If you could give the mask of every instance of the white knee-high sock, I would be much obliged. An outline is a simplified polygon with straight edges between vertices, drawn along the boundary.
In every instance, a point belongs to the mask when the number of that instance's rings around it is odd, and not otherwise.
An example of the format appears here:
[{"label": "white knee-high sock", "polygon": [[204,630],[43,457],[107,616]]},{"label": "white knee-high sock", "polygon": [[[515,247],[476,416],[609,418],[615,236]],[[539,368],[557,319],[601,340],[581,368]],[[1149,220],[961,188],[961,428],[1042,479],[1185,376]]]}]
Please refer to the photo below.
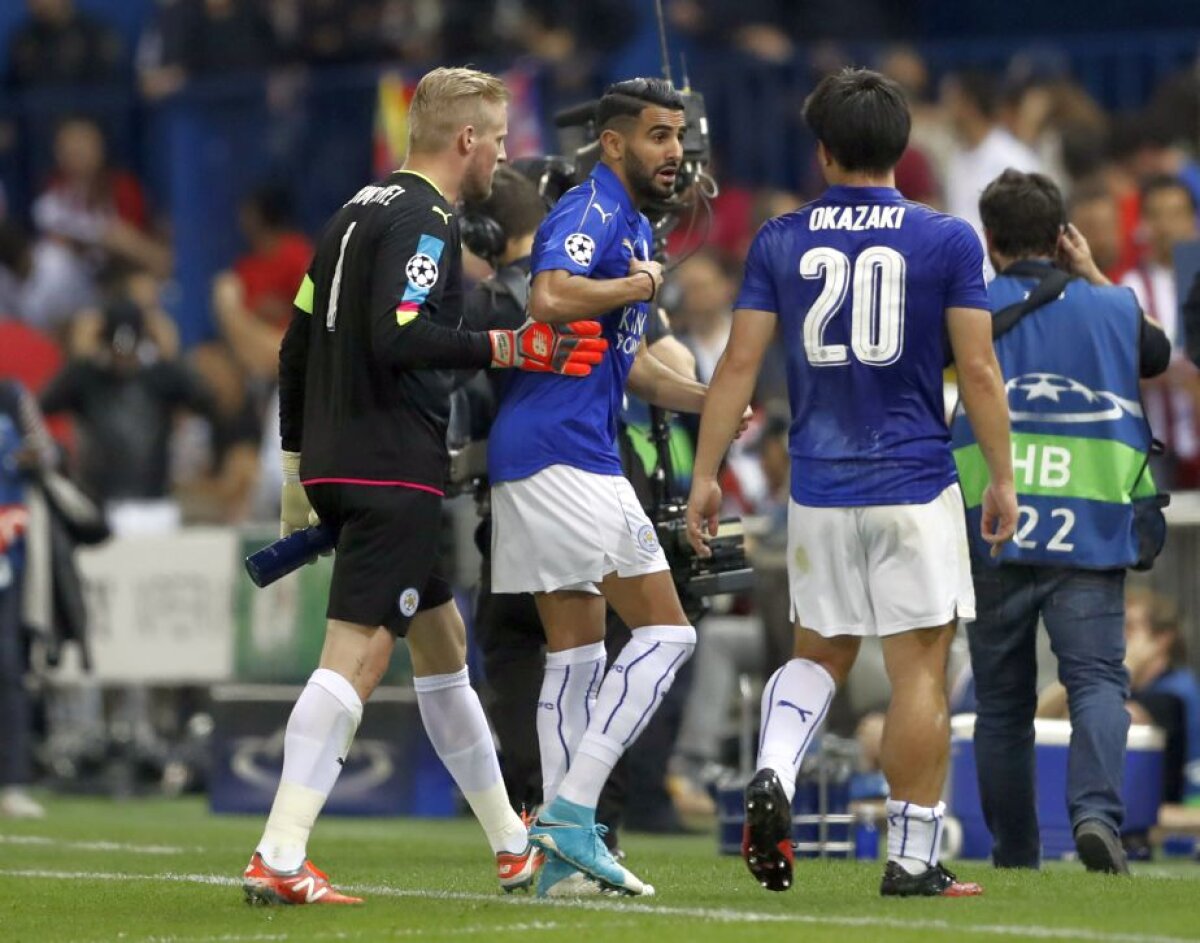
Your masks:
[{"label": "white knee-high sock", "polygon": [[563,777],[569,769],[588,724],[604,675],[606,652],[602,641],[562,651],[547,653],[544,678],[538,704],[537,723],[543,780],[543,803],[549,803],[555,797]]},{"label": "white knee-high sock", "polygon": [[427,733],[438,755],[453,777],[485,832],[494,852],[520,853],[527,845],[527,831],[519,816],[511,808],[502,780],[494,743],[478,696],[470,684],[466,667],[455,673],[414,678],[420,713]]},{"label": "white knee-high sock", "polygon": [[945,804],[940,802],[934,807],[923,807],[910,802],[889,798],[886,803],[886,811],[888,819],[888,860],[897,862],[911,874],[919,874],[938,863]]},{"label": "white knee-high sock", "polygon": [[634,629],[631,639],[611,666],[602,683],[596,705],[571,767],[560,785],[558,797],[586,808],[595,809],[604,784],[619,758],[645,727],[673,682],[677,670],[693,652],[696,642],[695,629],[689,625],[679,626],[661,625]]},{"label": "white knee-high sock", "polygon": [[336,781],[362,716],[362,703],[350,682],[330,669],[316,669],[293,708],[285,731],[283,768],[280,782],[262,838],[257,848],[268,866],[281,871],[294,871],[302,865],[306,856],[306,844],[317,817]]},{"label": "white knee-high sock", "polygon": [[833,679],[823,667],[809,660],[794,658],[779,668],[768,681],[764,689],[761,705],[762,722],[757,767],[775,770],[790,802],[794,796],[798,774],[804,755],[826,715],[836,689]]}]

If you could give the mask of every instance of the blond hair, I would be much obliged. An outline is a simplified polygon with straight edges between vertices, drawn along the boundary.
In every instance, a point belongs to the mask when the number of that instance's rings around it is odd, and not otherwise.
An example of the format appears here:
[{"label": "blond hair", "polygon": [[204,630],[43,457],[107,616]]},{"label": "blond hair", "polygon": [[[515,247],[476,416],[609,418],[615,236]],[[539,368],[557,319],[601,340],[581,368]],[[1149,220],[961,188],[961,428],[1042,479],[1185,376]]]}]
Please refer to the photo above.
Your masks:
[{"label": "blond hair", "polygon": [[479,125],[483,119],[482,103],[503,104],[509,100],[509,93],[502,80],[491,74],[467,68],[436,68],[425,75],[417,85],[409,110],[409,151],[429,153],[440,151],[449,145],[460,130],[467,125]]}]

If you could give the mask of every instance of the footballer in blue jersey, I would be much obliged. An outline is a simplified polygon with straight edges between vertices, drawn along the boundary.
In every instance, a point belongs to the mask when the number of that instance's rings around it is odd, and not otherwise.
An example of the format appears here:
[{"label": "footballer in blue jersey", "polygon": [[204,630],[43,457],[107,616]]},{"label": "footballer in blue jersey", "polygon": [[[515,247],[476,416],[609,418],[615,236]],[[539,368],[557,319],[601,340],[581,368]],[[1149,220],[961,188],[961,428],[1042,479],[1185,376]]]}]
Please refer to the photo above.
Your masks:
[{"label": "footballer in blue jersey", "polygon": [[[647,353],[643,338],[662,279],[662,267],[651,259],[652,235],[641,207],[672,195],[682,159],[684,99],[664,80],[633,79],[610,87],[595,108],[601,159],[587,180],[564,195],[541,225],[534,239],[530,315],[537,320],[562,325],[582,318],[599,319],[609,346],[606,361],[573,388],[553,382],[508,383],[488,441],[493,521],[492,585],[494,593],[533,592],[547,639],[547,658],[537,717],[545,804],[529,836],[548,856],[537,886],[542,896],[606,890],[643,895],[653,890],[612,858],[594,821],[599,793],[619,757],[642,732],[695,645],[695,633],[680,604],[657,533],[621,469],[615,436],[625,390],[669,410],[699,412],[704,404],[705,386],[677,373]],[[632,638],[605,674],[605,599],[631,629]]]},{"label": "footballer in blue jersey", "polygon": [[777,333],[785,350],[792,415],[790,438],[792,473],[788,550],[789,589],[796,634],[794,657],[771,677],[764,689],[758,771],[747,788],[744,856],[752,874],[767,889],[784,891],[792,884],[791,803],[801,762],[866,634],[880,636],[893,693],[884,732],[882,766],[889,785],[888,860],[880,892],[900,896],[966,896],[981,893],[979,886],[960,882],[937,862],[943,815],[941,796],[949,748],[945,663],[958,618],[974,618],[974,599],[964,513],[944,415],[942,373],[947,340],[956,360],[965,409],[986,451],[992,482],[985,500],[984,537],[994,545],[1010,538],[1016,518],[1005,393],[994,353],[980,245],[968,223],[903,199],[894,186],[894,168],[907,146],[911,122],[904,95],[895,83],[868,70],[848,70],[824,78],[805,104],[805,117],[817,140],[817,156],[829,187],[818,201],[764,224],[749,251],[729,344],[715,373],[704,409],[687,518],[690,540],[706,556],[705,534],[714,534],[721,498],[716,469],[752,393],[764,353]]},{"label": "footballer in blue jersey", "polygon": [[[608,354],[588,377],[557,384],[550,375],[537,376],[531,384],[509,377],[489,439],[489,478],[493,484],[524,479],[553,465],[564,465],[603,475],[623,474],[616,443],[616,433],[626,384],[650,317],[657,315],[649,300],[653,269],[640,269],[647,274],[632,279],[634,299],[598,315],[603,335],[608,341]],[[558,271],[584,278],[611,281],[629,277],[631,262],[650,263],[653,239],[650,226],[613,170],[601,161],[585,182],[564,194],[536,231],[531,258],[531,277]]]}]

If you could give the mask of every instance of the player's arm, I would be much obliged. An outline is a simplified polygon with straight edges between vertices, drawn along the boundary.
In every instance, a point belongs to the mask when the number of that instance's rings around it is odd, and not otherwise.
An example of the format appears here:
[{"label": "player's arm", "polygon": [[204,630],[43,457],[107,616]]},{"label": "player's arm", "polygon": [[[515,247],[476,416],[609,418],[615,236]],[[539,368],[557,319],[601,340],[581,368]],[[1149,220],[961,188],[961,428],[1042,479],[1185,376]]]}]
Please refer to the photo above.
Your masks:
[{"label": "player's arm", "polygon": [[532,283],[529,311],[534,320],[546,323],[564,323],[600,315],[629,304],[652,301],[661,287],[662,273],[658,263],[633,260],[630,275],[613,279],[599,279],[559,269],[542,271],[535,276]]},{"label": "player's arm", "polygon": [[693,352],[671,333],[664,310],[660,308],[651,313],[644,337],[650,354],[676,372],[688,378],[696,378],[696,361]]},{"label": "player's arm", "polygon": [[[964,220],[950,218],[949,225],[941,242],[945,292],[943,299],[948,337],[956,365],[961,399],[988,469],[990,481],[984,492],[981,520],[981,537],[991,545],[993,557],[999,553],[1000,547],[1012,537],[1016,525],[1017,507],[1013,478],[1008,405],[1003,376],[994,351],[990,305],[983,277],[983,253],[981,244],[973,229]],[[1079,246],[1072,241],[1063,247],[1079,256]]]},{"label": "player's arm", "polygon": [[964,408],[989,471],[989,484],[983,496],[982,535],[997,553],[1001,545],[1011,538],[1015,528],[1017,511],[1013,477],[1008,404],[1002,375],[993,346],[991,313],[980,308],[950,307],[946,314],[947,329],[956,364],[959,389]]},{"label": "player's arm", "polygon": [[[604,207],[597,200],[595,191],[578,188],[566,195],[540,224],[534,239],[532,278],[529,313],[534,320],[546,323],[565,323],[606,313],[625,305],[654,300],[661,288],[663,276],[661,264],[634,259],[633,245],[627,241],[618,249],[615,244],[622,232],[615,217],[616,207]],[[616,250],[630,259],[626,276],[615,278],[596,278],[595,271],[602,258]]]},{"label": "player's arm", "polygon": [[293,303],[293,315],[279,347],[279,414],[282,446],[285,452],[299,453],[301,449],[310,332],[314,301],[314,285],[310,273],[305,276]]},{"label": "player's arm", "polygon": [[[643,339],[634,360],[627,380],[627,389],[636,396],[656,406],[677,412],[700,413],[705,405],[706,387],[694,379],[681,374],[651,352]],[[662,338],[655,347],[665,342]]]},{"label": "player's arm", "polygon": [[774,312],[750,309],[737,309],[734,313],[730,338],[709,386],[701,418],[692,486],[687,512],[688,538],[700,556],[710,556],[710,551],[703,541],[703,534],[716,535],[721,496],[716,477],[723,457],[742,424],[753,395],[764,356],[775,335],[777,317]]},{"label": "player's arm", "polygon": [[310,274],[306,274],[294,301],[293,316],[281,343],[279,355],[279,412],[283,479],[280,508],[280,536],[284,537],[317,521],[300,480],[300,468],[306,379],[314,297],[314,285]]},{"label": "player's arm", "polygon": [[691,492],[686,513],[686,523],[689,542],[702,558],[712,555],[703,537],[716,534],[722,495],[717,480],[719,466],[748,409],[766,351],[774,339],[780,306],[774,273],[778,266],[777,225],[769,221],[757,234],[747,255],[742,285],[736,301],[730,338],[713,374],[701,419]]},{"label": "player's arm", "polygon": [[[600,359],[608,344],[597,336],[600,332],[599,324],[578,325],[574,334],[562,334],[532,322],[516,330],[464,331],[434,323],[430,315],[444,299],[450,261],[442,257],[450,241],[449,227],[444,220],[417,222],[411,217],[401,217],[384,236],[376,256],[375,283],[371,292],[373,347],[380,360],[396,369],[447,369],[510,368],[585,376]],[[416,258],[423,257],[421,266],[411,265]]]}]

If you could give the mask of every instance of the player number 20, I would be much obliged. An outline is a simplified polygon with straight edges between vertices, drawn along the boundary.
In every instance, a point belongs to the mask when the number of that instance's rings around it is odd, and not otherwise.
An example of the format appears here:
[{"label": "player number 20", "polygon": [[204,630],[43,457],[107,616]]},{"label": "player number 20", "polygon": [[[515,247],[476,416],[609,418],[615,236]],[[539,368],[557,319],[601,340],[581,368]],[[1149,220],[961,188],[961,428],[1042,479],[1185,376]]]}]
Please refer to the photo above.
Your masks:
[{"label": "player number 20", "polygon": [[805,317],[803,327],[805,351],[808,361],[815,366],[833,366],[849,363],[849,352],[845,344],[826,344],[823,339],[826,328],[835,315],[844,308],[847,292],[851,291],[851,349],[857,361],[872,366],[887,366],[899,359],[903,345],[906,261],[901,254],[889,247],[875,246],[860,253],[854,263],[843,252],[827,247],[811,249],[801,257],[800,274],[806,279],[824,279],[822,290]]}]

